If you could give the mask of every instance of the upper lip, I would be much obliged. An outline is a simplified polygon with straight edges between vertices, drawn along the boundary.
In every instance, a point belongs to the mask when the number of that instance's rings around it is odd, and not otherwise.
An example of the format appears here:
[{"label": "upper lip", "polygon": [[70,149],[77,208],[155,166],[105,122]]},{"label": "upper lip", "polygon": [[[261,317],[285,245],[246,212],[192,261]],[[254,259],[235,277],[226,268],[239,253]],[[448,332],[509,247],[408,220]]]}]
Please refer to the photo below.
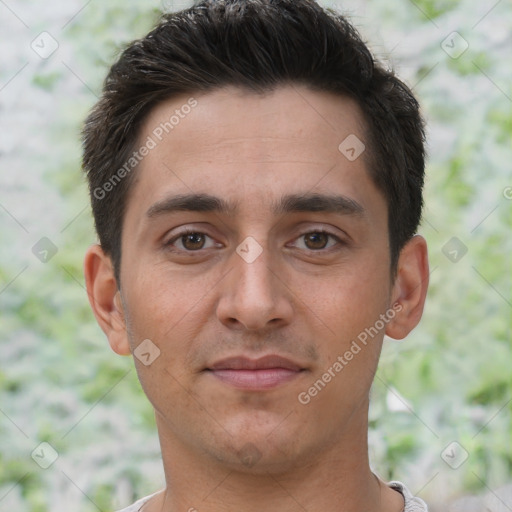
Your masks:
[{"label": "upper lip", "polygon": [[208,370],[224,370],[228,369],[233,370],[252,370],[276,368],[282,368],[294,371],[299,371],[303,369],[300,365],[284,357],[277,355],[268,355],[256,359],[252,359],[245,356],[238,356],[226,358],[218,361],[206,368]]}]

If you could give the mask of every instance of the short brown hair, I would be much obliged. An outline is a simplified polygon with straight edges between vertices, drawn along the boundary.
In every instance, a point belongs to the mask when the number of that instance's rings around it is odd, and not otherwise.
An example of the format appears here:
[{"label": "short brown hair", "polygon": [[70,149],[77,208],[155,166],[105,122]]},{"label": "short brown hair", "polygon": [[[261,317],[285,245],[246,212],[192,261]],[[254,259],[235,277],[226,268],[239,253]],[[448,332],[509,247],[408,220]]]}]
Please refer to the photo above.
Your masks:
[{"label": "short brown hair", "polygon": [[210,91],[224,86],[233,85],[262,93],[286,83],[304,84],[314,90],[332,92],[355,99],[363,113],[368,130],[366,144],[371,178],[387,200],[392,269],[395,270],[401,248],[415,233],[421,218],[424,175],[424,125],[418,103],[407,86],[375,60],[355,29],[342,15],[320,7],[314,0],[202,0],[188,10],[163,15],[157,26],[145,37],[130,44],[111,68],[105,81],[102,95],[87,118],[83,131],[83,167],[87,175],[96,229],[103,249],[112,259],[118,284],[121,260],[121,238],[124,213],[134,173],[129,173],[105,194],[97,194],[131,156],[142,122],[155,105],[177,94]]}]

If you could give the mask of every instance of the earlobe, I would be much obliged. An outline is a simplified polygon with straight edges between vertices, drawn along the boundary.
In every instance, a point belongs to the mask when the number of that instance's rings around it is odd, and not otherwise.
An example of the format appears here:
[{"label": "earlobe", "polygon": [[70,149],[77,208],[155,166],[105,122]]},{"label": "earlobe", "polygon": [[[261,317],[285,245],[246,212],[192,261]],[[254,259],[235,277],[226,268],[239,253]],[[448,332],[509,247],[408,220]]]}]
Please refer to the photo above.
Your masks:
[{"label": "earlobe", "polygon": [[98,323],[108,338],[111,348],[120,355],[127,355],[131,353],[127,335],[125,317],[119,290],[115,278],[111,258],[103,250],[100,245],[94,245],[87,250],[84,261],[84,272],[87,292],[92,309]]},{"label": "earlobe", "polygon": [[429,280],[428,251],[425,239],[419,235],[415,235],[403,248],[400,254],[397,269],[397,273],[392,291],[392,306],[397,312],[394,318],[387,325],[385,334],[394,339],[404,339],[419,322],[423,312]]}]

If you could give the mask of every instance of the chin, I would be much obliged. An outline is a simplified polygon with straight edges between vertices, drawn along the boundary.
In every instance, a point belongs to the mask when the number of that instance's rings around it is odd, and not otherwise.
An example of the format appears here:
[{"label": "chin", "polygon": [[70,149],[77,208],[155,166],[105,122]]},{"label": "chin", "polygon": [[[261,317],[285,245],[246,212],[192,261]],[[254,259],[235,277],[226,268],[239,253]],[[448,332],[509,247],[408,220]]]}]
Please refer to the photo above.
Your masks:
[{"label": "chin", "polygon": [[[301,457],[302,452],[308,451],[305,447],[301,447],[298,443],[305,441],[300,435],[300,430],[298,424],[296,429],[285,428],[283,418],[280,416],[280,422],[268,422],[264,428],[257,428],[254,424],[249,428],[245,427],[233,432],[233,428],[228,429],[232,435],[224,437],[223,442],[211,447],[217,460],[233,471],[255,475],[259,474],[263,475],[285,473],[289,471],[295,466],[304,466],[304,453]],[[225,445],[223,449],[219,450],[221,445]]]},{"label": "chin", "polygon": [[268,476],[270,474],[276,475],[288,473],[293,467],[301,465],[296,458],[280,450],[275,449],[275,447],[269,447],[268,443],[263,442],[258,444],[248,441],[238,450],[234,450],[229,453],[224,452],[221,458],[216,460],[231,470],[244,474]]}]

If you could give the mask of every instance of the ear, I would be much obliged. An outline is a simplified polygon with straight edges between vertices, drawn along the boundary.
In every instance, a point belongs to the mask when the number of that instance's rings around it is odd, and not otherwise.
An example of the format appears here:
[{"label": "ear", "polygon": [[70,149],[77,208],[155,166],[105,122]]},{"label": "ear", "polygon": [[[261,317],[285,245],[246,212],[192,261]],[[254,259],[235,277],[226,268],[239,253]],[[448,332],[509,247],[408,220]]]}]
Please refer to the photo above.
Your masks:
[{"label": "ear", "polygon": [[403,248],[400,253],[395,280],[392,289],[392,305],[397,314],[387,325],[385,333],[393,339],[404,339],[419,322],[423,312],[429,281],[429,271],[427,245],[425,239],[419,235],[415,235]]},{"label": "ear", "polygon": [[98,323],[106,335],[113,351],[121,355],[130,355],[130,351],[122,302],[115,278],[111,258],[105,254],[100,245],[93,245],[87,250],[84,261],[84,272],[87,292],[92,309]]}]

